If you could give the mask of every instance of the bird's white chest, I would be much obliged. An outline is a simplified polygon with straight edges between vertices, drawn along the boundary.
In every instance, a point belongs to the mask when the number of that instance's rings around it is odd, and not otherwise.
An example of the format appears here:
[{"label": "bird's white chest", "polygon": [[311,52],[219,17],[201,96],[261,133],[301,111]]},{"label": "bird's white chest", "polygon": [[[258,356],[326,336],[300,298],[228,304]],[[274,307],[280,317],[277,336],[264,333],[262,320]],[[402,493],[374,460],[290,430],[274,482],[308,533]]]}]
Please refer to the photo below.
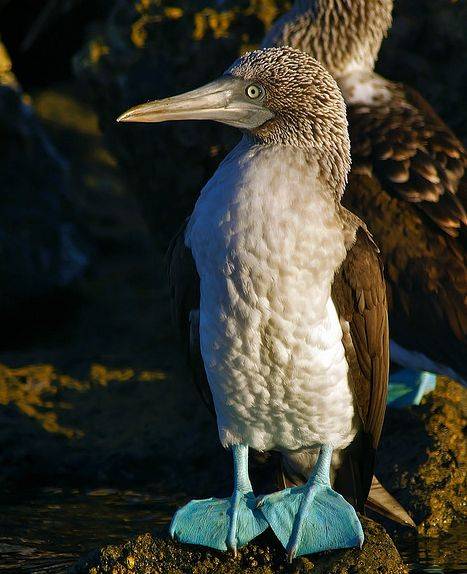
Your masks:
[{"label": "bird's white chest", "polygon": [[281,449],[293,450],[325,442],[338,447],[346,446],[353,437],[353,401],[347,380],[347,370],[340,323],[330,295],[334,274],[345,256],[342,226],[336,216],[333,197],[318,180],[316,169],[310,166],[299,151],[283,147],[248,146],[244,141],[226,159],[202,192],[188,226],[186,243],[192,249],[201,281],[200,332],[202,354],[217,413],[220,437],[223,444],[243,443],[259,450]]}]

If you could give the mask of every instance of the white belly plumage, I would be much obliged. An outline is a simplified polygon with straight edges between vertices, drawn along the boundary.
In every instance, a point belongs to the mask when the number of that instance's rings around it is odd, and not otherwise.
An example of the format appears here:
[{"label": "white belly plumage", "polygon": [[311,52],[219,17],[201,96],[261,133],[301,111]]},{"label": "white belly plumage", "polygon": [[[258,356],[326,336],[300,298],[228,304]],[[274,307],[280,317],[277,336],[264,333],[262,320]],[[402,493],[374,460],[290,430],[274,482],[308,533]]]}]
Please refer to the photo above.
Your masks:
[{"label": "white belly plumage", "polygon": [[353,398],[348,383],[341,327],[330,293],[334,273],[345,256],[342,227],[336,217],[332,196],[318,181],[316,171],[298,150],[276,146],[251,146],[245,138],[229,155],[203,190],[187,228],[186,244],[191,248],[201,280],[200,329],[201,350],[216,409],[220,439],[225,446],[242,443],[258,450],[295,450],[325,443],[341,449],[350,443],[355,434]]}]

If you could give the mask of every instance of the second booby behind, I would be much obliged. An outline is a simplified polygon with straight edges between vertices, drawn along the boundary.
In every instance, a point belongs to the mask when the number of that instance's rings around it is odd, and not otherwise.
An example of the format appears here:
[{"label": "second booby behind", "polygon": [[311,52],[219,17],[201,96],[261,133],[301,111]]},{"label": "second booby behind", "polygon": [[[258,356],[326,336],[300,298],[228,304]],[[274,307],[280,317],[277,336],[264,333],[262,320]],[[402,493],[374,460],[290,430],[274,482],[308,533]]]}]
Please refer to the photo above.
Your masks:
[{"label": "second booby behind", "polygon": [[[334,80],[320,64],[304,53],[288,48],[275,48],[248,53],[233,64],[221,78],[195,91],[138,106],[123,114],[119,120],[152,122],[186,119],[213,119],[242,129],[243,139],[227,157],[202,191],[190,220],[172,248],[171,276],[173,297],[195,366],[205,369],[215,409],[221,443],[232,451],[234,462],[234,489],[231,499],[194,500],[175,513],[170,530],[181,541],[224,549],[242,546],[270,525],[291,557],[329,549],[362,545],[364,534],[354,509],[363,510],[373,476],[374,457],[384,417],[388,374],[388,332],[385,288],[378,251],[362,222],[340,204],[351,162],[344,101]],[[305,485],[255,499],[248,473],[248,449],[279,451],[292,465],[306,456],[312,469]]]}]

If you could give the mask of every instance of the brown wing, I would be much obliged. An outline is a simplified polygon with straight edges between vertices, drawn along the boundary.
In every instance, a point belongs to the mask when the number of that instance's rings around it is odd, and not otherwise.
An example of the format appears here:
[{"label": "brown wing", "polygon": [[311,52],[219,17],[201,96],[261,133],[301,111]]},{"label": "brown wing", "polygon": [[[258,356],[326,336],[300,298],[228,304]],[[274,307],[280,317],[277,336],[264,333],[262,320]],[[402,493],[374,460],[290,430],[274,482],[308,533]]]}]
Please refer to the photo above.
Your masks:
[{"label": "brown wing", "polygon": [[467,155],[461,143],[437,115],[429,105],[416,91],[397,84],[392,84],[393,95],[390,101],[371,106],[351,105],[348,109],[353,160],[355,165],[369,165],[385,190],[414,204],[430,218],[439,228],[452,237],[457,237],[461,228],[467,224],[465,205]]},{"label": "brown wing", "polygon": [[364,431],[370,435],[373,448],[377,447],[380,437],[386,406],[389,368],[389,342],[386,291],[382,265],[377,248],[366,230],[362,226],[357,230],[355,243],[350,249],[345,260],[335,277],[332,289],[332,297],[340,318],[348,323],[348,331],[344,330],[344,343],[349,364],[351,381]]},{"label": "brown wing", "polygon": [[[356,507],[362,510],[369,492],[373,476],[374,464],[374,455],[380,438],[386,407],[389,367],[389,340],[386,293],[383,271],[377,248],[366,230],[361,226],[357,231],[355,243],[349,250],[346,258],[335,277],[332,289],[332,297],[343,326],[344,336],[343,340],[349,368],[349,377],[353,390],[363,427],[363,431],[349,448],[346,454],[349,464],[343,464],[336,481],[336,486],[347,498],[355,500]],[[355,492],[348,492],[352,484]]]},{"label": "brown wing", "polygon": [[185,239],[186,222],[170,243],[167,254],[167,262],[170,294],[172,306],[172,314],[180,335],[182,343],[190,364],[194,381],[207,407],[214,413],[212,397],[205,371],[200,349],[199,328],[200,281],[190,249],[185,246]]},{"label": "brown wing", "polygon": [[349,106],[353,166],[343,203],[366,222],[382,253],[387,281],[391,338],[405,349],[422,353],[435,363],[434,370],[449,367],[462,377],[467,376],[467,273],[465,247],[467,232],[464,204],[467,195],[466,152],[460,143],[425,101],[414,91],[392,83],[393,97],[389,103],[376,103],[372,106]]},{"label": "brown wing", "polygon": [[418,209],[407,204],[405,200],[394,197],[382,188],[377,178],[370,174],[362,174],[353,168],[343,202],[346,207],[361,217],[368,225],[380,249],[384,263],[387,288],[391,339],[406,349],[422,353],[439,365],[446,365],[462,376],[467,377],[467,271],[465,255],[458,239],[452,238],[427,221]]}]

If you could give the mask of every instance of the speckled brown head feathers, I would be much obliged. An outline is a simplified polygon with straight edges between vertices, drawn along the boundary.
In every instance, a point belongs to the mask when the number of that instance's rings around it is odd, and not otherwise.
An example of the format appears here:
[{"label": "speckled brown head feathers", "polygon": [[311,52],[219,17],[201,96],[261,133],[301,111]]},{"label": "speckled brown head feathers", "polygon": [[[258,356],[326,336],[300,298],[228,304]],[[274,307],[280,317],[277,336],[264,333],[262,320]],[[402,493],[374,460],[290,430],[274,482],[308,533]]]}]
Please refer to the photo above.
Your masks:
[{"label": "speckled brown head feathers", "polygon": [[296,0],[293,7],[272,29],[263,42],[263,47],[288,45],[307,52],[324,64],[324,65],[333,76],[337,77],[351,67],[359,67],[365,69],[373,69],[381,44],[391,24],[393,0]]},{"label": "speckled brown head feathers", "polygon": [[252,131],[254,137],[260,142],[290,145],[310,150],[317,162],[323,176],[339,196],[343,193],[350,164],[350,147],[344,101],[336,82],[323,66],[308,54],[288,47],[254,51],[246,54],[240,58],[227,70],[227,74],[260,84],[264,90],[264,105],[275,114],[273,118]]}]

